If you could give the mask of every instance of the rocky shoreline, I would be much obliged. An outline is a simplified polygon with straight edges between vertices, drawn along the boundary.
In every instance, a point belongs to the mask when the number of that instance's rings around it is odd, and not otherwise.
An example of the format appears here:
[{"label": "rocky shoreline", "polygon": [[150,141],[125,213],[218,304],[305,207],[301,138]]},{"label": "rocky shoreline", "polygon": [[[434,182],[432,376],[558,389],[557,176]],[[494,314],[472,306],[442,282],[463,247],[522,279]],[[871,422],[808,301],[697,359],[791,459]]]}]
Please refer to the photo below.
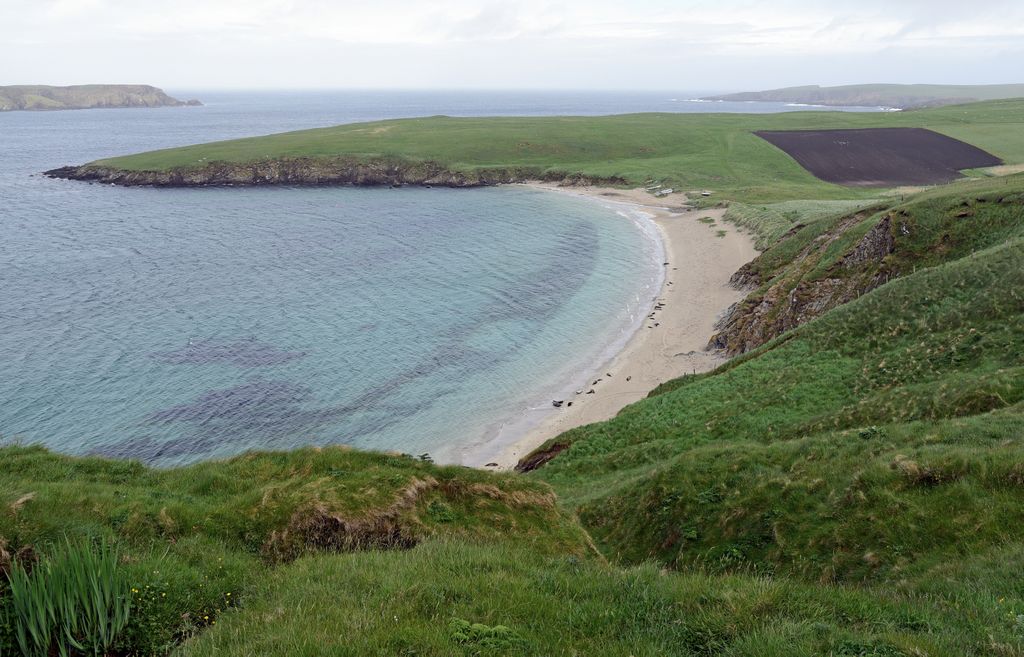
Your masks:
[{"label": "rocky shoreline", "polygon": [[44,172],[47,177],[128,186],[179,187],[286,185],[297,186],[319,186],[342,185],[367,186],[403,186],[475,187],[538,181],[571,185],[622,185],[627,182],[620,178],[599,179],[571,173],[515,168],[500,168],[459,171],[437,162],[407,162],[360,160],[341,158],[282,158],[244,163],[213,162],[197,167],[174,168],[160,171],[128,170],[95,163],[78,166],[66,166]]}]

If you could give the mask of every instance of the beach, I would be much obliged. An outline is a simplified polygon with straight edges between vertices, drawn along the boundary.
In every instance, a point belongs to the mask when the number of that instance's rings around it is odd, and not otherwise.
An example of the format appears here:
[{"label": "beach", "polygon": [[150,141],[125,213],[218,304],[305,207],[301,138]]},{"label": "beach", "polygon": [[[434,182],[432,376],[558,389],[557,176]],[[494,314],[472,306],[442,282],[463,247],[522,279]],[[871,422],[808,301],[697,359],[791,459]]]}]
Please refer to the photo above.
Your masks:
[{"label": "beach", "polygon": [[682,207],[687,198],[680,193],[657,197],[643,189],[628,190],[585,186],[563,187],[545,184],[532,184],[536,188],[590,198],[608,206],[643,212],[657,226],[664,248],[665,275],[661,290],[653,302],[650,316],[640,324],[620,352],[595,366],[573,384],[562,405],[532,409],[521,421],[499,428],[494,437],[462,454],[463,464],[501,470],[513,469],[520,459],[547,441],[572,428],[613,418],[623,407],[642,399],[659,384],[683,375],[711,370],[726,360],[720,354],[704,350],[715,329],[715,323],[729,307],[746,295],[728,284],[732,274],[758,254],[750,237],[723,220],[725,209],[687,210]]}]

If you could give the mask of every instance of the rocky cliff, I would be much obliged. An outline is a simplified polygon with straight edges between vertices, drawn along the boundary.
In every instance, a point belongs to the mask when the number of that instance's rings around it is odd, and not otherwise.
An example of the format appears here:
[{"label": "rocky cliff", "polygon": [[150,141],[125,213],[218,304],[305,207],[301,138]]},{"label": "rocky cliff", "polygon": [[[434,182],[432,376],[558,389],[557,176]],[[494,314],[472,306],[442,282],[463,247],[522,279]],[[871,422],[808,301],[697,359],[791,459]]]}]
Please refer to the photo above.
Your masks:
[{"label": "rocky cliff", "polygon": [[838,216],[797,226],[732,277],[733,286],[752,291],[743,301],[732,307],[718,325],[719,332],[710,340],[709,348],[720,349],[732,355],[748,352],[791,330],[894,279],[920,269],[941,264],[1009,237],[1024,213],[1024,197],[1017,193],[991,193],[943,200],[923,199],[910,204],[870,209],[845,216]]},{"label": "rocky cliff", "polygon": [[129,186],[187,187],[198,186],[313,185],[352,185],[365,186],[430,185],[453,187],[471,187],[532,181],[562,182],[568,184],[623,184],[623,180],[615,178],[598,179],[570,173],[524,168],[492,168],[461,171],[436,162],[415,162],[396,160],[372,160],[349,158],[278,158],[246,163],[213,162],[198,167],[176,168],[159,171],[137,171],[114,168],[96,164],[64,167],[45,172],[50,177]]},{"label": "rocky cliff", "polygon": [[814,272],[823,263],[817,258],[851,229],[867,218],[859,213],[844,220],[832,230],[814,239],[799,252],[786,272],[765,284],[756,259],[742,268],[730,279],[734,286],[754,290],[747,298],[735,305],[719,323],[719,333],[712,337],[709,347],[723,350],[732,355],[749,351],[839,305],[846,303],[899,275],[885,264],[885,259],[894,249],[891,214],[884,216],[851,248],[819,274]]}]

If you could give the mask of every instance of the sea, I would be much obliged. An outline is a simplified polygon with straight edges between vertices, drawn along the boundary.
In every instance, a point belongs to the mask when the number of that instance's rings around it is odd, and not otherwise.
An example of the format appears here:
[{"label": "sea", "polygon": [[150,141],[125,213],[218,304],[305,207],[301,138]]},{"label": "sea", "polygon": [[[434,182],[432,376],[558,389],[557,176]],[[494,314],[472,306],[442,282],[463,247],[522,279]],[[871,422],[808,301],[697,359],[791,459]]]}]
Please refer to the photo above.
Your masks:
[{"label": "sea", "polygon": [[0,443],[40,444],[62,453],[138,459],[161,468],[258,450],[341,444],[367,449],[395,451],[451,463],[484,461],[497,436],[513,440],[509,427],[526,427],[626,342],[658,293],[663,273],[660,239],[649,217],[591,200],[519,186],[476,189],[390,189],[283,187],[174,189],[126,188],[45,178],[42,170],[137,151],[360,121],[420,116],[596,115],[635,112],[770,112],[816,109],[775,103],[711,103],[693,100],[700,93],[354,91],[260,92],[167,89],[178,98],[200,98],[203,107],[0,113]]}]

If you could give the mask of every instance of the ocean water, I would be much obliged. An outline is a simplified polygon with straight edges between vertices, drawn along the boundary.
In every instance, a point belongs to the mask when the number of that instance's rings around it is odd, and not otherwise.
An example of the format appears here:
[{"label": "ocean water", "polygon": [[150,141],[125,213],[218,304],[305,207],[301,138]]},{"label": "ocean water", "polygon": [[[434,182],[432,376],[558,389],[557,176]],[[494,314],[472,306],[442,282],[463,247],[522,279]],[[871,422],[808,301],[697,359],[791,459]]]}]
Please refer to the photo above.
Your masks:
[{"label": "ocean water", "polygon": [[342,444],[433,455],[440,460],[457,461],[466,447],[483,442],[595,365],[630,334],[660,284],[660,245],[646,220],[582,199],[520,187],[463,190],[315,188],[129,189],[48,179],[37,174],[46,169],[127,152],[361,120],[424,115],[598,114],[636,111],[779,110],[786,106],[681,102],[688,94],[573,94],[396,92],[224,93],[168,90],[179,97],[201,97],[206,107],[0,114],[0,437],[76,454],[99,453],[170,465],[257,449],[282,449],[311,444]]}]

